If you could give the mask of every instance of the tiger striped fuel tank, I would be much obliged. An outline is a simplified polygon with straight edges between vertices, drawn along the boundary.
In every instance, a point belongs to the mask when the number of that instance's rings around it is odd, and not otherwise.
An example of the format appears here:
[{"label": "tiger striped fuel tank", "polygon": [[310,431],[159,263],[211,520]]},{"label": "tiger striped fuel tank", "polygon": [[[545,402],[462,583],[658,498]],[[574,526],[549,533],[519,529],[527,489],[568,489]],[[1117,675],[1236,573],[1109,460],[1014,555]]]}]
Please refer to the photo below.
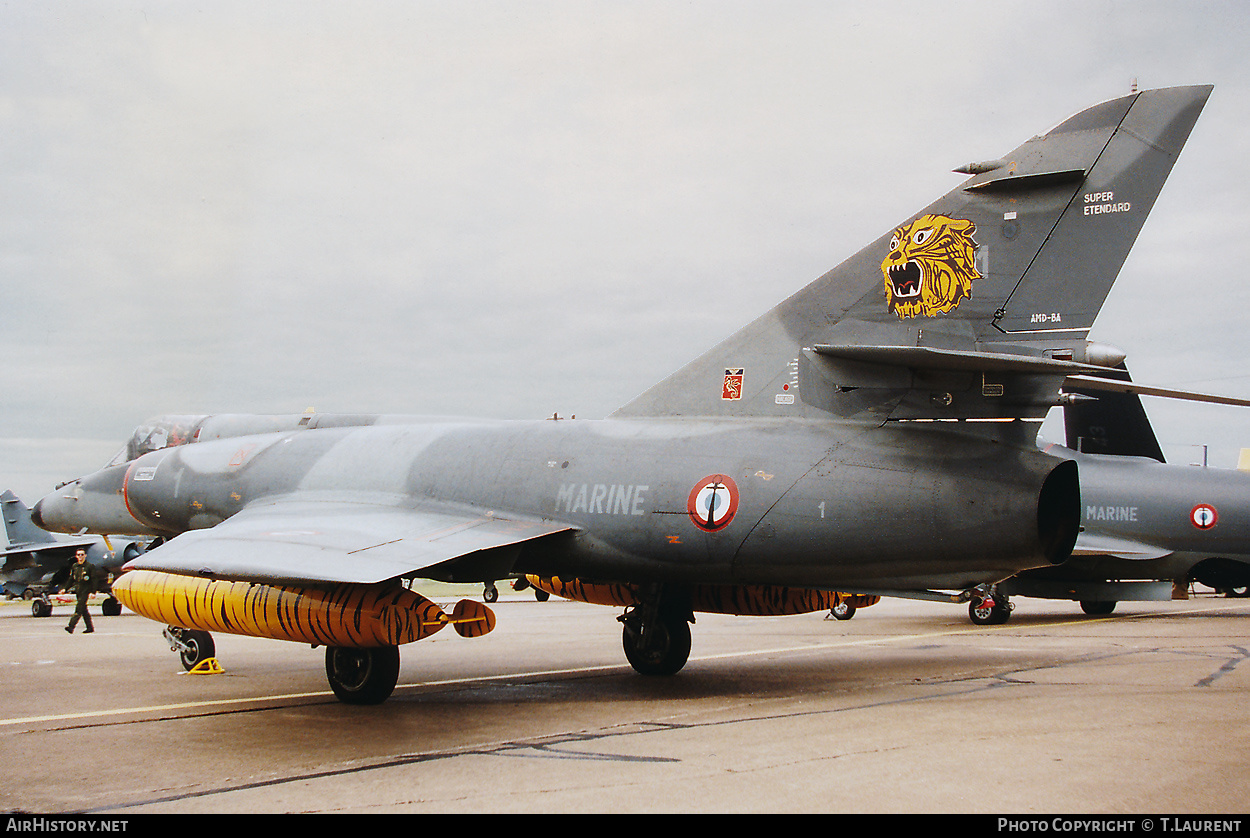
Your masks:
[{"label": "tiger striped fuel tank", "polygon": [[[881,597],[785,586],[697,584],[691,586],[691,608],[696,612],[759,616],[778,616],[798,614],[830,609],[841,602],[860,608],[875,604]],[[526,576],[527,580],[536,588],[563,598],[603,605],[628,607],[640,604],[639,586],[625,583],[593,583],[574,578]]]},{"label": "tiger striped fuel tank", "polygon": [[341,585],[330,589],[296,588],[203,579],[136,569],[121,576],[111,587],[117,598],[132,611],[158,622],[187,628],[301,642],[316,645],[363,648],[401,645],[421,639],[452,623],[462,636],[479,636],[494,628],[494,614],[482,604],[464,600],[450,617],[431,601],[398,585]]}]

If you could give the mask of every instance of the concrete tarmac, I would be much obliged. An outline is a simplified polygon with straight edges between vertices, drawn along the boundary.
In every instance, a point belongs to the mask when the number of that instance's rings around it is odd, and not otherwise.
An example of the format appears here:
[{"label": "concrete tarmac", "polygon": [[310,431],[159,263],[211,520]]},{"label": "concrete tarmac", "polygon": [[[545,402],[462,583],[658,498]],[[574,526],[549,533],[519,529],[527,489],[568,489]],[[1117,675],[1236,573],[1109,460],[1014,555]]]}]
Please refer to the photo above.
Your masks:
[{"label": "concrete tarmac", "polygon": [[777,618],[698,615],[690,663],[671,679],[638,677],[623,660],[616,609],[515,595],[494,604],[499,626],[490,636],[469,640],[447,631],[402,649],[401,685],[383,706],[350,708],[335,701],[324,679],[324,651],[279,641],[215,635],[223,675],[187,675],[153,623],[128,612],[113,618],[95,616],[96,633],[66,635],[70,605],[37,620],[24,602],[0,603],[0,810],[42,813],[348,813],[749,812],[1062,814],[1245,813],[1250,782],[1250,600],[1205,595],[1174,602],[1122,603],[1111,617],[1087,618],[1074,603],[1022,599],[1004,627],[974,627],[964,606],[888,599],[842,623],[820,613]]}]

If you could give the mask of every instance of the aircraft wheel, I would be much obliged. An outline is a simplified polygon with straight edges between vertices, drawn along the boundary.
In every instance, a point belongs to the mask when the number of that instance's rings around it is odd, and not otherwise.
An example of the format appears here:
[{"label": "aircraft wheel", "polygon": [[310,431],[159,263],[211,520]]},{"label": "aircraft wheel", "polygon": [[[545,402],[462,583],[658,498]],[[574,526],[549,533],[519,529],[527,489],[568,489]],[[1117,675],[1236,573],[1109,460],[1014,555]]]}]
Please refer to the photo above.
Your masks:
[{"label": "aircraft wheel", "polygon": [[483,595],[483,600],[488,603],[493,603],[497,601],[498,597],[498,588],[492,583],[488,583],[485,588]]},{"label": "aircraft wheel", "polygon": [[856,612],[856,606],[844,601],[838,603],[831,609],[830,613],[835,619],[844,621],[852,618]]},{"label": "aircraft wheel", "polygon": [[545,602],[549,600],[550,596],[549,592],[536,588],[535,587],[534,592],[536,600],[540,602]]},{"label": "aircraft wheel", "polygon": [[971,602],[969,606],[969,615],[971,622],[977,625],[997,625],[1007,623],[1012,610],[1008,601],[1004,598],[992,600],[992,604],[987,604],[984,600]]},{"label": "aircraft wheel", "polygon": [[672,675],[679,671],[687,662],[691,647],[691,636],[689,623],[681,616],[655,620],[644,629],[640,620],[624,620],[623,647],[627,660],[636,671],[644,675]]},{"label": "aircraft wheel", "polygon": [[215,655],[215,643],[210,633],[202,630],[185,630],[180,638],[182,646],[179,652],[181,662],[185,669],[189,671],[203,661]]},{"label": "aircraft wheel", "polygon": [[1082,600],[1080,603],[1082,610],[1085,614],[1093,616],[1102,616],[1111,614],[1117,605],[1117,601],[1092,601]]},{"label": "aircraft wheel", "polygon": [[346,704],[367,705],[383,703],[391,694],[398,680],[400,660],[398,647],[394,646],[371,648],[328,647],[326,651],[326,672],[331,688],[338,699]]},{"label": "aircraft wheel", "polygon": [[31,608],[33,617],[49,617],[52,613],[52,605],[46,598],[37,598],[32,600]]},{"label": "aircraft wheel", "polygon": [[102,614],[105,616],[117,616],[121,614],[122,608],[121,602],[114,597],[110,596],[102,602]]}]

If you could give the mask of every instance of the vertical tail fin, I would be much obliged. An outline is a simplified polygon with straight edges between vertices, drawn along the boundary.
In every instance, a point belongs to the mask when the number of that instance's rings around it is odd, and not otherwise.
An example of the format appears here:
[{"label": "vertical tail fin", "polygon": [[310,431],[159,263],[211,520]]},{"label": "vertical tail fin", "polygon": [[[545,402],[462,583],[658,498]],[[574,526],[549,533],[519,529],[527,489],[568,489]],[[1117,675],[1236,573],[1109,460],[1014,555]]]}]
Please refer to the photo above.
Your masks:
[{"label": "vertical tail fin", "polygon": [[1037,418],[1051,406],[1038,401],[1063,362],[1084,362],[1086,335],[1211,91],[1210,85],[1145,91],[1090,107],[997,159],[960,168],[970,179],[616,412],[616,416],[694,415],[711,416],[849,416],[871,413],[874,421],[890,418]]},{"label": "vertical tail fin", "polygon": [[[1063,407],[1066,447],[1087,453],[1147,457],[1165,463],[1161,448],[1138,395],[1134,393],[1125,393],[1089,390],[1069,385],[1064,390],[1090,398]],[[1101,377],[1131,381],[1126,367],[1121,363],[1116,370],[1106,370]]]},{"label": "vertical tail fin", "polygon": [[5,490],[0,496],[0,502],[9,546],[35,544],[54,540],[51,535],[33,524],[30,511],[20,499],[10,490]]}]

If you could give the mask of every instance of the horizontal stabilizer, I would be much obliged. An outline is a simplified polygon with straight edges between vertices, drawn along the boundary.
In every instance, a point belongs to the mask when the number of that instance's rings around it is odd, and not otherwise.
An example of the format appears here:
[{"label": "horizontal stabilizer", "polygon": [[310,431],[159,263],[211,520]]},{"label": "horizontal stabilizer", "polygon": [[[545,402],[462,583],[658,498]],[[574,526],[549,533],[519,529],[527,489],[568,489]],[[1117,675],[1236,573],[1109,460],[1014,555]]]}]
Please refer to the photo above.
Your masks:
[{"label": "horizontal stabilizer", "polygon": [[[498,515],[487,511],[446,508],[409,508],[370,503],[292,498],[247,508],[212,528],[187,532],[136,559],[125,567],[217,579],[273,583],[374,583],[403,576],[490,581],[506,576],[522,543],[573,529],[566,524]],[[457,561],[470,566],[458,572],[448,566]]]},{"label": "horizontal stabilizer", "polygon": [[1072,375],[1077,373],[1098,371],[1100,367],[1040,356],[1011,354],[994,352],[948,350],[926,347],[846,345],[817,345],[812,349],[820,355],[856,361],[920,369],[958,371]]},{"label": "horizontal stabilizer", "polygon": [[799,387],[810,402],[820,398],[832,404],[839,393],[862,389],[869,392],[896,393],[898,397],[883,403],[877,414],[888,419],[944,419],[1005,420],[1041,417],[1058,402],[1058,389],[1063,379],[1083,373],[1101,371],[1101,367],[1043,356],[994,351],[945,349],[937,347],[853,344],[819,344],[804,352],[799,365]]}]

